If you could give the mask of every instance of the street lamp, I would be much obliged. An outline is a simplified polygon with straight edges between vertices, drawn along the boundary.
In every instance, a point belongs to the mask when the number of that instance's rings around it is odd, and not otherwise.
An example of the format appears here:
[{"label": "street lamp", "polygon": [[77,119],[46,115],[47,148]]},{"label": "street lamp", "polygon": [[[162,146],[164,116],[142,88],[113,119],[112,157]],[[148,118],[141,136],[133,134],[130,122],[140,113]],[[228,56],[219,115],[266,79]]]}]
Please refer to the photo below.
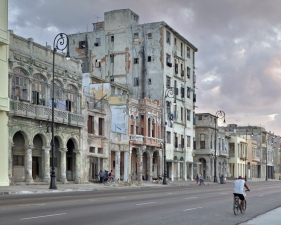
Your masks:
[{"label": "street lamp", "polygon": [[267,144],[270,139],[271,141],[271,146],[273,143],[274,135],[273,133],[273,136],[268,136],[266,139],[266,176],[265,181],[268,181],[268,170],[267,166],[268,162],[268,146],[267,148],[268,145]]},{"label": "street lamp", "polygon": [[53,45],[53,63],[52,90],[52,114],[51,131],[52,135],[51,148],[52,152],[51,159],[52,157],[51,164],[51,168],[52,166],[51,173],[50,177],[51,175],[50,185],[49,189],[57,189],[56,184],[56,178],[54,164],[54,118],[54,91],[55,87],[54,82],[55,75],[54,77],[55,71],[54,72],[55,66],[55,55],[57,51],[57,50],[62,51],[66,49],[67,47],[67,51],[66,58],[68,60],[70,59],[69,50],[69,41],[68,36],[64,33],[60,33],[55,37]]},{"label": "street lamp", "polygon": [[[167,176],[167,172],[166,157],[166,124],[167,126],[166,117],[166,98],[171,98],[175,97],[175,95],[173,87],[166,89],[164,97],[164,117],[163,121],[164,131],[163,143],[164,159],[164,170],[163,185],[167,185],[167,179],[166,181]],[[175,98],[173,103],[174,105],[176,104],[176,100]]]},{"label": "street lamp", "polygon": [[224,122],[225,124],[225,115],[224,111],[220,110],[216,112],[215,119],[215,150],[214,165],[214,182],[217,182],[216,167],[216,161],[217,159],[216,160],[217,154],[216,155],[217,142],[217,119],[224,119],[223,123]]},{"label": "street lamp", "polygon": [[247,135],[247,132],[250,131],[251,131],[252,134],[250,135],[253,136],[253,127],[249,126],[251,127],[247,127],[246,130],[246,146],[245,161],[245,181],[247,181],[247,174],[246,170],[247,172],[247,167],[246,163],[248,151]]}]

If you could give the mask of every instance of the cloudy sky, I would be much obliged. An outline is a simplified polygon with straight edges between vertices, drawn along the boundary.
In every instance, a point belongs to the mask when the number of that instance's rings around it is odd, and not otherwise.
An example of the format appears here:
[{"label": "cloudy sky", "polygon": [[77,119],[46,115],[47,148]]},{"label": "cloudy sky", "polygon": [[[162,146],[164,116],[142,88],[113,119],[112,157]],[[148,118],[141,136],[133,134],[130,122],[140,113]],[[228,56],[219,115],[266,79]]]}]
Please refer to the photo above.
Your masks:
[{"label": "cloudy sky", "polygon": [[281,8],[281,1],[276,0],[163,0],[37,0],[9,0],[9,28],[17,34],[26,38],[31,37],[37,42],[43,45],[52,43],[55,36],[60,32],[69,33],[83,32],[92,29],[92,22],[103,21],[103,12],[123,8],[129,8],[140,16],[140,23],[164,21],[170,25],[198,48],[196,56],[197,94],[197,107],[196,112],[207,112],[213,114],[222,109],[226,115],[226,122],[241,125],[260,125],[271,131],[281,135]]}]

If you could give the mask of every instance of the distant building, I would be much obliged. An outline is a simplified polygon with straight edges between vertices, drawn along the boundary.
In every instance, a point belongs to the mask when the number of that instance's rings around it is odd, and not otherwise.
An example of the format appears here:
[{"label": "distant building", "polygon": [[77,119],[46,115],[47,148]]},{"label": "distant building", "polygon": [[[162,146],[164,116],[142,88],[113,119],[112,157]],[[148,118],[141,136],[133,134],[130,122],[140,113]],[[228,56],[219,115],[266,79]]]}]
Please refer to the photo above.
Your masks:
[{"label": "distant building", "polygon": [[[71,45],[70,50],[72,55],[83,61],[82,67],[83,73],[89,73],[91,77],[99,78],[102,82],[125,86],[128,90],[130,98],[139,99],[150,99],[157,100],[162,108],[166,108],[166,118],[162,112],[162,121],[167,122],[166,134],[162,132],[162,138],[165,134],[166,136],[167,175],[170,180],[185,180],[188,178],[193,179],[193,157],[192,152],[193,148],[194,128],[194,112],[196,99],[195,88],[196,79],[195,72],[195,53],[198,49],[171,27],[164,22],[159,22],[143,24],[139,24],[139,16],[127,8],[104,13],[104,22],[93,23],[93,31],[69,35]],[[146,148],[139,146],[137,151],[144,153],[148,153]],[[118,126],[119,121],[112,120],[112,127]],[[165,98],[165,92],[170,89],[173,93]],[[136,126],[140,127],[139,120],[137,120]],[[145,123],[149,123],[147,116]],[[135,171],[130,171],[131,175]],[[130,153],[133,147],[131,145]],[[139,174],[144,171],[138,171]],[[175,102],[175,104],[169,104]]]}]

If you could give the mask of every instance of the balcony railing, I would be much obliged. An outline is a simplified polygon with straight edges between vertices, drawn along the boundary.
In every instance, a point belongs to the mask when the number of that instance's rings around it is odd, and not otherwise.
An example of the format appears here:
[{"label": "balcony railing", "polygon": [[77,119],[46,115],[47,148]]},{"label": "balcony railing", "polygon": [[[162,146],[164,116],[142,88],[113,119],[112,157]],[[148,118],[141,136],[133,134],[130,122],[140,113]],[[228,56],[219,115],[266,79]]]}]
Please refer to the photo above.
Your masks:
[{"label": "balcony railing", "polygon": [[[52,117],[52,109],[46,106],[40,105],[36,105],[36,119],[45,120],[51,121]],[[68,122],[68,111],[60,110],[55,108],[54,111],[54,122],[59,123],[67,124]]]},{"label": "balcony railing", "polygon": [[34,105],[27,102],[21,101],[11,101],[10,104],[10,114],[17,116],[19,116],[31,118],[35,118],[36,113]]},{"label": "balcony railing", "polygon": [[130,139],[133,143],[138,144],[143,144],[143,139],[144,139],[143,135],[130,135]]},{"label": "balcony railing", "polygon": [[76,126],[83,127],[84,123],[84,119],[83,115],[71,113],[69,113],[68,117],[69,121],[69,125],[74,126]]}]

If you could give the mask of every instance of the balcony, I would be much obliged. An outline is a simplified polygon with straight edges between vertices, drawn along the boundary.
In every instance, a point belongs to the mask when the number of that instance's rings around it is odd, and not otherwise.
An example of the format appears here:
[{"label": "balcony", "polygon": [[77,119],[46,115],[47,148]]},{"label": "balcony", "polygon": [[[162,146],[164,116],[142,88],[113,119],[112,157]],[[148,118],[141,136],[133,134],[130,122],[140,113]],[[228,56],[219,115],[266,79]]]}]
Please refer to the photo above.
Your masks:
[{"label": "balcony", "polygon": [[[208,149],[196,149],[195,153],[196,151],[196,155],[209,155],[214,154],[214,150]],[[218,151],[217,152],[218,154]]]},{"label": "balcony", "polygon": [[252,159],[252,161],[259,162],[260,162],[260,157],[257,157],[253,156]]},{"label": "balcony", "polygon": [[[52,119],[52,109],[47,106],[39,105],[35,105],[36,113],[36,119],[40,120],[44,120],[51,121]],[[60,110],[55,108],[54,111],[54,122],[57,123],[68,124],[68,111]]]},{"label": "balcony", "polygon": [[69,125],[74,126],[83,127],[84,125],[84,119],[83,115],[79,114],[70,113],[69,111],[68,118]]},{"label": "balcony", "polygon": [[10,104],[10,114],[16,116],[26,117],[31,118],[35,118],[36,114],[35,107],[34,105],[29,103],[30,102],[18,101],[11,101]]},{"label": "balcony", "polygon": [[144,139],[143,135],[130,135],[130,139],[132,142],[132,144],[143,144],[144,141],[142,140]]}]

